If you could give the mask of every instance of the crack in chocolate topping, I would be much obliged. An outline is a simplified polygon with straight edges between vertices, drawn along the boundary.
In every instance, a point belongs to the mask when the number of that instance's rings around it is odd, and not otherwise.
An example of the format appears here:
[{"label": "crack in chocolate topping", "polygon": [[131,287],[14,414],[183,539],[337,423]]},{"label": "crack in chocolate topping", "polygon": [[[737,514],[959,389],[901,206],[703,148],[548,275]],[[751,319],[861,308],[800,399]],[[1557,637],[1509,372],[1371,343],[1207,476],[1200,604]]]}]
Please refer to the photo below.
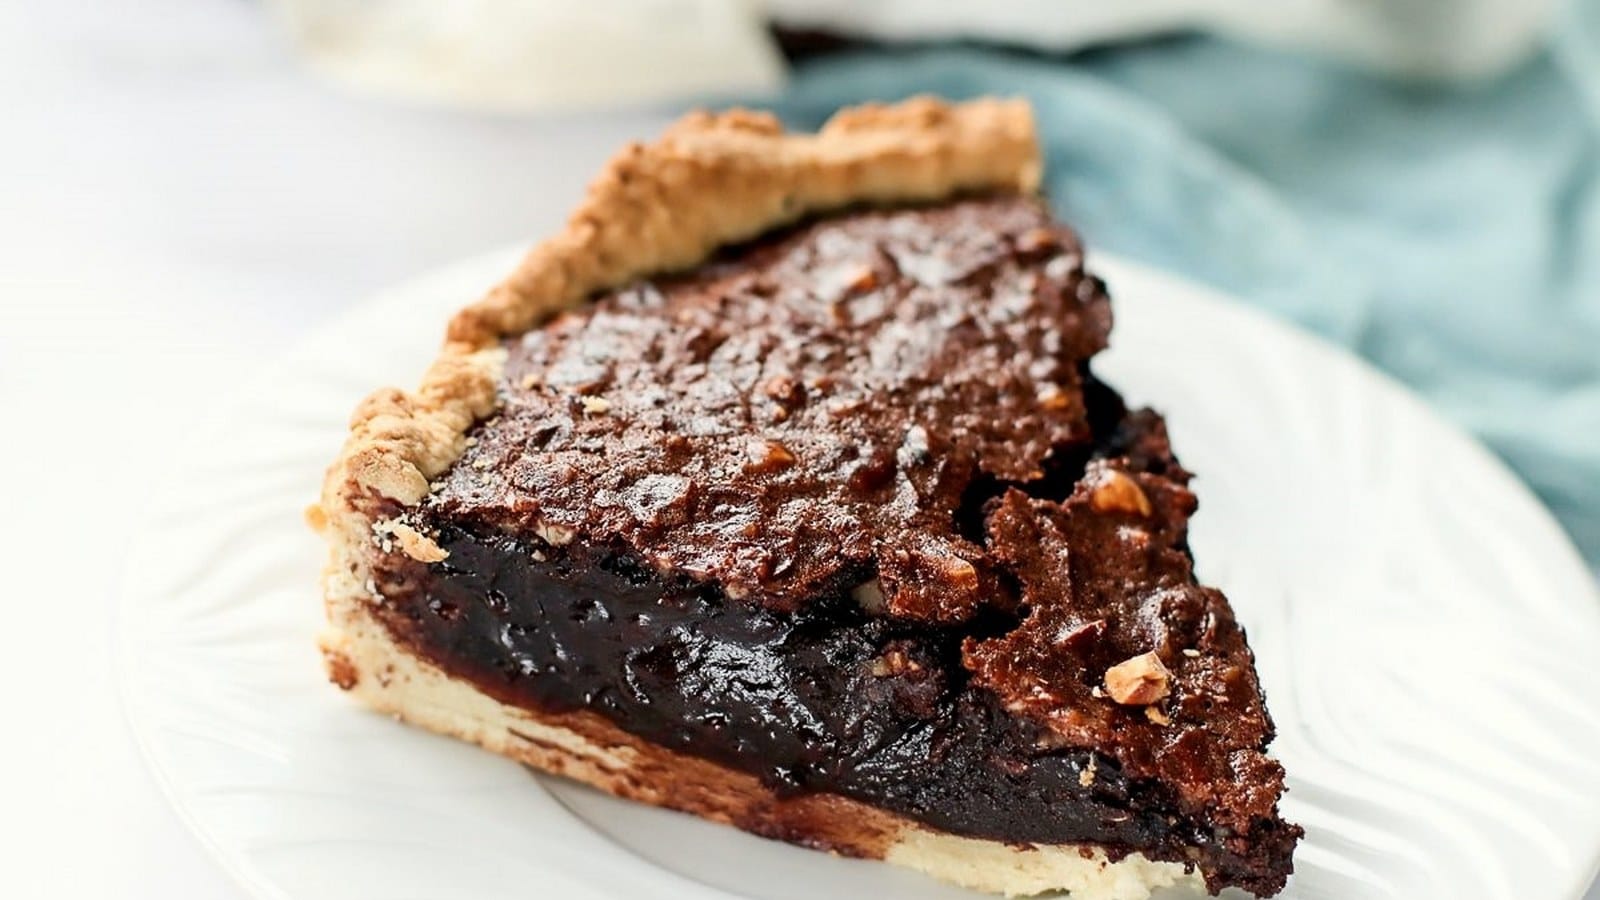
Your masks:
[{"label": "crack in chocolate topping", "polygon": [[[437,662],[511,702],[596,709],[632,731],[666,741],[684,715],[718,722],[676,738],[684,749],[770,778],[775,765],[794,788],[840,791],[960,833],[1034,843],[1092,839],[1200,867],[1213,890],[1232,883],[1266,894],[1282,886],[1299,829],[1277,817],[1283,770],[1262,752],[1273,734],[1244,635],[1221,594],[1195,582],[1185,533],[1196,502],[1155,413],[1132,411],[1088,373],[1088,360],[1105,346],[1112,316],[1102,283],[1084,272],[1078,240],[1031,199],[977,198],[931,207],[841,214],[735,249],[691,273],[631,285],[510,342],[499,414],[473,429],[469,449],[410,520],[452,553],[432,567],[388,555],[377,563],[391,628]],[[1104,755],[1117,792],[1084,821],[1051,803],[1087,803],[1078,785],[1085,749]],[[1003,796],[1006,781],[1029,785],[1021,806],[952,804],[963,789],[951,777]],[[884,684],[843,669],[823,704],[806,701],[835,656],[896,678]],[[765,680],[719,680],[693,658],[758,661]],[[972,743],[970,765],[941,770],[938,735]],[[879,744],[894,750],[895,779],[868,778],[839,760],[881,765]],[[599,563],[624,572],[621,582],[586,581],[581,569]],[[798,728],[812,736],[796,743],[759,738]],[[1135,818],[1107,818],[1105,803]]]}]

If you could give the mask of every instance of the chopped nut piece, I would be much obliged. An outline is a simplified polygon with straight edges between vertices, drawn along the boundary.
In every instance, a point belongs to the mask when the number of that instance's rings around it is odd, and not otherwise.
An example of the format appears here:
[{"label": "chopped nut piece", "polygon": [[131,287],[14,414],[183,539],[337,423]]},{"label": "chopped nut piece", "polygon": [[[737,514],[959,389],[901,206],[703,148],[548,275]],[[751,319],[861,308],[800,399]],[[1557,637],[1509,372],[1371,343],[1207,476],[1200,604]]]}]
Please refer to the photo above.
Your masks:
[{"label": "chopped nut piece", "polygon": [[1182,651],[1183,655],[1190,658],[1199,658],[1202,654],[1198,649],[1192,648],[1184,648]]},{"label": "chopped nut piece", "polygon": [[406,555],[417,561],[427,563],[439,562],[449,557],[449,552],[440,547],[434,540],[406,524],[397,522],[392,525],[391,530],[401,549]]},{"label": "chopped nut piece", "polygon": [[541,384],[541,380],[539,375],[535,373],[531,373],[523,376],[519,383],[519,387],[525,391],[532,390]]},{"label": "chopped nut piece", "polygon": [[1147,706],[1144,711],[1147,719],[1151,722],[1155,724],[1164,726],[1170,724],[1170,719],[1158,706]]},{"label": "chopped nut piece", "polygon": [[586,413],[590,415],[603,415],[610,411],[611,405],[609,401],[604,398],[585,396],[580,398],[580,403]]},{"label": "chopped nut piece", "polygon": [[1030,229],[1019,236],[1016,242],[1017,249],[1024,253],[1033,253],[1058,246],[1057,238],[1051,229],[1039,227]]},{"label": "chopped nut piece", "polygon": [[1150,516],[1153,510],[1150,502],[1135,480],[1125,473],[1112,469],[1104,469],[1097,485],[1093,488],[1090,498],[1090,505],[1095,511],[1104,513],[1113,512]]},{"label": "chopped nut piece", "polygon": [[492,464],[491,460],[485,457],[480,457],[473,460],[471,464],[472,468],[482,471],[490,468]]},{"label": "chopped nut piece", "polygon": [[1155,652],[1148,652],[1129,659],[1107,670],[1104,677],[1104,685],[1107,692],[1115,702],[1126,705],[1148,705],[1166,697],[1170,689],[1170,673]]},{"label": "chopped nut piece", "polygon": [[863,610],[874,615],[883,613],[886,609],[886,603],[881,584],[878,579],[873,579],[856,586],[852,591],[852,596]]},{"label": "chopped nut piece", "polygon": [[552,546],[564,546],[572,541],[576,533],[573,529],[552,523],[542,522],[535,525],[535,533],[542,539]]},{"label": "chopped nut piece", "polygon": [[881,655],[874,659],[870,667],[871,673],[876,677],[882,677],[920,672],[923,668],[922,664],[915,660],[907,651],[905,641],[892,641],[883,648]]},{"label": "chopped nut piece", "polygon": [[759,472],[767,472],[774,471],[792,466],[796,461],[795,455],[780,442],[769,440],[758,440],[751,443],[748,451],[752,463],[749,469]]},{"label": "chopped nut piece", "polygon": [[1096,757],[1091,753],[1088,764],[1079,774],[1079,786],[1088,787],[1096,781],[1097,765]]},{"label": "chopped nut piece", "polygon": [[768,379],[763,388],[765,394],[772,399],[783,404],[795,404],[804,398],[804,387],[792,377],[785,375],[779,375]]},{"label": "chopped nut piece", "polygon": [[850,290],[857,292],[864,292],[874,289],[878,284],[879,280],[877,272],[869,266],[863,265],[849,285]]},{"label": "chopped nut piece", "polygon": [[1071,402],[1070,396],[1058,386],[1050,385],[1037,392],[1036,399],[1041,408],[1053,411],[1059,411],[1067,408]]},{"label": "chopped nut piece", "polygon": [[969,615],[981,601],[982,578],[974,563],[960,555],[964,549],[949,540],[928,539],[909,542],[911,546],[899,545],[885,546],[880,552],[878,576],[891,614],[929,620],[956,621]]},{"label": "chopped nut piece", "polygon": [[854,266],[837,269],[827,280],[827,286],[832,288],[831,295],[833,299],[838,300],[873,290],[879,283],[878,273],[867,263],[861,263]]},{"label": "chopped nut piece", "polygon": [[953,589],[968,591],[976,590],[980,584],[976,568],[970,561],[954,555],[928,554],[921,558],[927,562],[943,581],[947,582]]}]

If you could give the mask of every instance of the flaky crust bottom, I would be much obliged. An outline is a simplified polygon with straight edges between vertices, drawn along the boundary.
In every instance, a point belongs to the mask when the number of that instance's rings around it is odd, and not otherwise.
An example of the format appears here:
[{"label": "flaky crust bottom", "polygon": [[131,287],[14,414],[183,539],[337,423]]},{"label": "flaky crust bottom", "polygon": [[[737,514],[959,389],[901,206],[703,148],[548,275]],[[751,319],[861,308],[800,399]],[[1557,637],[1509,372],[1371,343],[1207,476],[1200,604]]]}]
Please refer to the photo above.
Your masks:
[{"label": "flaky crust bottom", "polygon": [[1067,890],[1075,900],[1144,900],[1157,888],[1180,884],[1202,886],[1199,876],[1174,863],[1154,862],[1137,853],[1113,863],[1098,849],[1073,845],[1043,845],[1025,848],[933,830],[892,813],[829,793],[781,798],[750,775],[643,741],[590,712],[546,714],[505,705],[463,680],[452,678],[400,645],[370,613],[363,598],[352,596],[330,605],[331,628],[323,635],[322,646],[331,679],[370,707],[429,730],[467,740],[528,765],[590,785],[620,797],[686,812],[764,836],[849,856],[886,860],[974,890],[1013,896]]}]

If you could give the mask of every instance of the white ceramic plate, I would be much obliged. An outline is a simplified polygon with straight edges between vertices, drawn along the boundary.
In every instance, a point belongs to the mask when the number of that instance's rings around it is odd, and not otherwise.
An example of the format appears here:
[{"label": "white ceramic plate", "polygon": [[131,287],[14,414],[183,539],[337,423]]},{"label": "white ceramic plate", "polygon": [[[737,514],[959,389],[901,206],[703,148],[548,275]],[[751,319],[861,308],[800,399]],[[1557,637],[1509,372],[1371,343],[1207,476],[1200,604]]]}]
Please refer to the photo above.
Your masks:
[{"label": "white ceramic plate", "polygon": [[[1581,560],[1548,514],[1495,459],[1395,385],[1346,354],[1193,286],[1125,262],[1096,258],[1116,301],[1115,346],[1097,366],[1134,401],[1162,408],[1203,503],[1192,537],[1202,577],[1226,590],[1249,632],[1279,734],[1274,749],[1290,773],[1283,814],[1307,828],[1286,898],[1577,898],[1600,862],[1600,600]],[[512,266],[508,252],[466,262],[377,298],[315,335],[227,408],[195,412],[206,433],[174,449],[175,474],[133,544],[120,622],[122,684],[130,719],[171,801],[220,861],[258,896],[308,900],[434,898],[941,897],[967,896],[888,866],[829,858],[540,777],[484,752],[364,713],[325,682],[312,641],[322,619],[316,580],[322,549],[300,520],[359,396],[381,384],[412,384],[436,349],[445,317]]]}]

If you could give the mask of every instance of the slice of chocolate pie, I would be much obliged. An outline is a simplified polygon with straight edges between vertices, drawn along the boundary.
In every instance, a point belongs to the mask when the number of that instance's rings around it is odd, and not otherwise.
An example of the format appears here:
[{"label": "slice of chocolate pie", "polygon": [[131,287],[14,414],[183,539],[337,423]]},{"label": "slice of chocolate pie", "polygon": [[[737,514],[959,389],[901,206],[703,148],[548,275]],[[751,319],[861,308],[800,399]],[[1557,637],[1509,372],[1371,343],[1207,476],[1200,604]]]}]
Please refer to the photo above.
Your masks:
[{"label": "slice of chocolate pie", "polygon": [[631,799],[678,809],[796,844],[903,864],[984,891],[1130,899],[1181,881],[1271,895],[1284,885],[1300,830],[1277,815],[1284,773],[1263,751],[1273,732],[1243,633],[1222,594],[1195,582],[1185,532],[1196,503],[1157,414],[1132,410],[1088,368],[1112,327],[1104,284],[1084,272],[1079,242],[1034,196],[1040,170],[1030,112],[1022,102],[924,100],[845,111],[816,135],[785,135],[770,117],[742,112],[692,117],[613,161],[563,233],[535,249],[507,281],[452,321],[446,345],[417,392],[381,391],[362,404],[312,517],[331,543],[324,648],[333,680],[379,710]]}]

